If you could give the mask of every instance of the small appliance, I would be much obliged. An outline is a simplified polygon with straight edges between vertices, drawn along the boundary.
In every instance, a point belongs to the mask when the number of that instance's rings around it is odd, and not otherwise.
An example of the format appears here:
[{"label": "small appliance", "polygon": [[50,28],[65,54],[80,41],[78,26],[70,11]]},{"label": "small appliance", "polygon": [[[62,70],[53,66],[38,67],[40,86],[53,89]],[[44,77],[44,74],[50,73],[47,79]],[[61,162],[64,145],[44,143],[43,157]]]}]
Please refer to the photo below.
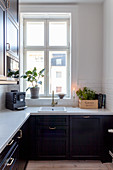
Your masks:
[{"label": "small appliance", "polygon": [[10,92],[6,92],[6,108],[12,110],[21,110],[26,108],[25,97],[25,92],[18,92],[17,90],[13,90]]}]

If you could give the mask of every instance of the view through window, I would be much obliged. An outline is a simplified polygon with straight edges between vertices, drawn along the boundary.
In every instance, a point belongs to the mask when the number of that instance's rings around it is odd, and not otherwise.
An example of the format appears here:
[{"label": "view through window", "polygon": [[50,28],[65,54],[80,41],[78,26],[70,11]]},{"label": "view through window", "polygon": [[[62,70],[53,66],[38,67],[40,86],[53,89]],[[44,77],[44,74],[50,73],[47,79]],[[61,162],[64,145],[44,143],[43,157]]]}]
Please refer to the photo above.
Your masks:
[{"label": "view through window", "polygon": [[[54,90],[55,94],[61,93],[65,93],[68,97],[69,96],[70,86],[70,18],[62,17],[59,18],[54,16],[55,17],[49,18],[36,18],[24,19],[24,61],[25,69],[24,71],[33,69],[35,66],[39,72],[42,68],[45,68],[45,75],[43,79],[42,77],[42,84],[40,87],[40,93],[41,95],[46,97],[51,95],[53,90]],[[30,83],[26,83],[24,80],[24,88],[30,87]],[[28,94],[29,96],[29,92],[27,92]]]}]

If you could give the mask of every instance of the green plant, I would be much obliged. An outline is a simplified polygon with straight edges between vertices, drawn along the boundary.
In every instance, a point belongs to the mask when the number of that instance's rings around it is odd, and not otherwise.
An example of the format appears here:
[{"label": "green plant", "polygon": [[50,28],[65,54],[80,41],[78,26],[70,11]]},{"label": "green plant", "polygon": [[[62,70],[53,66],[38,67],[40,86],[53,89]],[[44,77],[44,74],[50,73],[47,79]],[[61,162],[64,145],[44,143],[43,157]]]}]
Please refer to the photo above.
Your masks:
[{"label": "green plant", "polygon": [[35,66],[34,68],[31,72],[31,70],[26,71],[24,75],[23,75],[20,77],[25,79],[32,84],[32,87],[28,87],[26,90],[26,91],[31,88],[35,88],[38,87],[38,84],[42,85],[42,81],[39,81],[40,77],[44,77],[44,74],[43,74],[45,70],[45,68],[41,70],[37,73],[37,69]]},{"label": "green plant", "polygon": [[82,91],[80,88],[77,92],[76,90],[76,93],[80,100],[95,100],[95,91],[88,89],[90,88],[84,87]]},{"label": "green plant", "polygon": [[8,77],[19,78],[19,70],[15,71],[9,71],[7,75]]}]

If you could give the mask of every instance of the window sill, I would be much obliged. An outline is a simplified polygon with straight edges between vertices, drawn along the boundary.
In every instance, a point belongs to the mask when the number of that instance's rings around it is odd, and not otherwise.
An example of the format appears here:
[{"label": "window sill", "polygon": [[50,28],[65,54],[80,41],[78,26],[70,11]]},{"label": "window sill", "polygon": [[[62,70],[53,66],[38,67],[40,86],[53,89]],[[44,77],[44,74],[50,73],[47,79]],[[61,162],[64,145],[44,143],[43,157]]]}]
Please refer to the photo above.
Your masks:
[{"label": "window sill", "polygon": [[[38,106],[36,107],[41,106],[51,106],[52,100],[52,98],[40,98],[36,99],[26,98],[26,105],[29,106]],[[59,103],[55,106],[76,106],[77,104],[77,100],[76,99],[66,98],[63,99],[55,98],[55,102],[56,101]]]}]

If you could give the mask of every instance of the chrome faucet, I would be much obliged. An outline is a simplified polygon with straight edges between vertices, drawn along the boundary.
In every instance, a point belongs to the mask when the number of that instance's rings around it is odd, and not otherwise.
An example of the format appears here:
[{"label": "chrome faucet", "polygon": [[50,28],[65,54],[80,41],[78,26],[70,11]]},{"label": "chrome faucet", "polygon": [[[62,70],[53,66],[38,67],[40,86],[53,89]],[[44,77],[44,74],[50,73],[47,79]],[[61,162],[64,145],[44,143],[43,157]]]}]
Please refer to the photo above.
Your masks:
[{"label": "chrome faucet", "polygon": [[55,102],[54,97],[54,91],[52,91],[52,103],[51,104],[53,108],[58,102]]}]

